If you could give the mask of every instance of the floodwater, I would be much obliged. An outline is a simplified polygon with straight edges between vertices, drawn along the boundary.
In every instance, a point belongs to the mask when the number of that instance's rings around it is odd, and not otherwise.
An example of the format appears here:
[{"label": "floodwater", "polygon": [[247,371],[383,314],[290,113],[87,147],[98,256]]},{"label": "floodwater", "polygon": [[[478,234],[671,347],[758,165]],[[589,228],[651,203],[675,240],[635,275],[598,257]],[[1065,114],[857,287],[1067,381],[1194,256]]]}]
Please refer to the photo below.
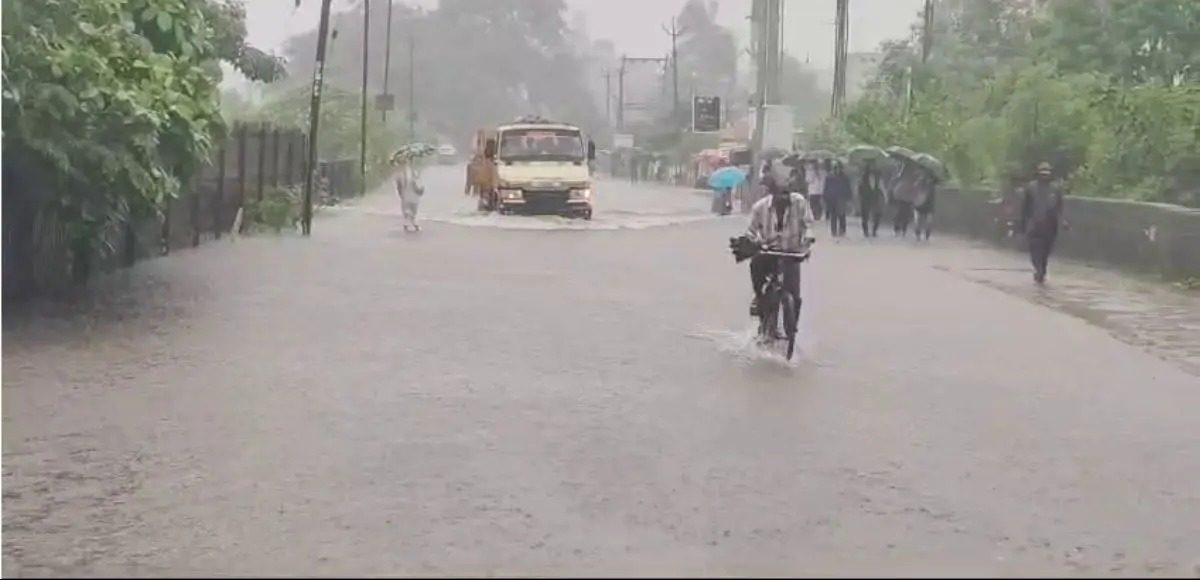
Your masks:
[{"label": "floodwater", "polygon": [[403,233],[396,197],[383,193],[322,214],[309,240],[291,236],[228,240],[144,264],[102,280],[86,303],[6,312],[3,359],[4,575],[670,575],[921,574],[1200,575],[1199,299],[1071,264],[1053,264],[1049,286],[1035,290],[1022,258],[940,237],[925,245],[901,240],[821,239],[804,275],[800,357],[788,363],[753,346],[748,274],[729,255],[725,242],[745,226],[744,218],[711,216],[706,195],[658,186],[602,182],[594,221],[475,214],[458,168],[431,168],[420,234]]}]

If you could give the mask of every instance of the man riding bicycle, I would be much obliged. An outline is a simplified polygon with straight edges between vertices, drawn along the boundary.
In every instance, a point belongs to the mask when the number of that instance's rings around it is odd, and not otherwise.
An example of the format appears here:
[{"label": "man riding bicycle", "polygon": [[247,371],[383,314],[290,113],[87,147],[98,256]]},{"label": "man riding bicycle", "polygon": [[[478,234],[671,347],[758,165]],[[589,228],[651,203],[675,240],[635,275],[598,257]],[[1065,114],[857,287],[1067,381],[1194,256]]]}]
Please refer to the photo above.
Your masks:
[{"label": "man riding bicycle", "polygon": [[[811,244],[808,234],[814,219],[810,206],[802,194],[788,191],[777,183],[772,176],[768,176],[762,181],[769,195],[757,201],[751,208],[751,220],[746,236],[764,248],[781,252],[798,253],[806,252]],[[751,257],[750,268],[754,297],[751,306],[751,316],[758,316],[764,284],[769,276],[778,267],[782,272],[783,289],[795,296],[797,307],[801,304],[800,291],[800,258],[761,254]]]}]

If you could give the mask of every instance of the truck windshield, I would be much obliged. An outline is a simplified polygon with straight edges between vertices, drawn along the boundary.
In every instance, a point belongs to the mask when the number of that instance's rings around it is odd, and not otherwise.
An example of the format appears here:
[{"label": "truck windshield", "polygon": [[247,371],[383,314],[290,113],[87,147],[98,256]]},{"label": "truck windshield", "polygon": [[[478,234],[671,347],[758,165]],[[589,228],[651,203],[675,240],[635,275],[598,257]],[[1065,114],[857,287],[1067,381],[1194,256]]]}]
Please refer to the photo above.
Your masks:
[{"label": "truck windshield", "polygon": [[582,138],[578,131],[563,129],[517,129],[504,131],[500,139],[499,156],[504,161],[533,161],[537,160],[558,161],[581,161],[584,157]]}]

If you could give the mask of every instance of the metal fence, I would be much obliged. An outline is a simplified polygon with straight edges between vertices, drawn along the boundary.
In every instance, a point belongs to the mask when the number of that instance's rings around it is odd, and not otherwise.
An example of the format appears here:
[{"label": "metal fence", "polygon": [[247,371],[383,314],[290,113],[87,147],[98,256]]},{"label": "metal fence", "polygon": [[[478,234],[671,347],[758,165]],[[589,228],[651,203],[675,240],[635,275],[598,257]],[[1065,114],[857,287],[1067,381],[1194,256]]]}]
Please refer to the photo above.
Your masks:
[{"label": "metal fence", "polygon": [[231,231],[238,212],[251,199],[261,200],[269,188],[303,185],[307,162],[307,137],[300,131],[255,124],[235,124],[210,161],[176,198],[165,203],[155,217],[137,222],[127,222],[104,232],[103,237],[112,251],[102,254],[69,247],[67,227],[53,210],[56,195],[45,186],[49,180],[38,179],[24,168],[5,164],[3,206],[3,294],[5,301],[52,293],[85,281],[92,273],[131,265],[140,259],[167,254],[176,249],[196,246],[209,239],[219,238]]}]

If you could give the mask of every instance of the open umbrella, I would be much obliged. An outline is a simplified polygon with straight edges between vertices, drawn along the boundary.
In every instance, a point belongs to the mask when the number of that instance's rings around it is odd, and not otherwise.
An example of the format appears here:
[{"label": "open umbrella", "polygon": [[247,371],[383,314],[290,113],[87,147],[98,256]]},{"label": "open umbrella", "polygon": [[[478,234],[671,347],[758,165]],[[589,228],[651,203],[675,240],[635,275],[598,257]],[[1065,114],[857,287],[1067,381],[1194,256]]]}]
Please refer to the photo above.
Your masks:
[{"label": "open umbrella", "polygon": [[715,171],[710,175],[708,180],[709,186],[715,189],[731,189],[737,187],[746,181],[746,175],[741,169],[731,166],[726,166]]},{"label": "open umbrella", "polygon": [[847,154],[851,162],[878,161],[887,158],[888,153],[878,147],[867,145],[858,145],[848,150]]},{"label": "open umbrella", "polygon": [[889,156],[911,162],[916,163],[916,157],[917,153],[907,148],[900,146],[893,146],[885,149]]},{"label": "open umbrella", "polygon": [[948,172],[943,163],[935,157],[926,153],[919,153],[914,156],[914,161],[934,175],[938,180],[945,180],[948,176]]},{"label": "open umbrella", "polygon": [[392,155],[392,163],[404,162],[420,158],[433,156],[437,153],[437,148],[429,144],[418,142],[404,144]]},{"label": "open umbrella", "polygon": [[792,153],[783,158],[781,162],[784,166],[791,167],[797,167],[803,165],[804,161],[799,153]]}]

